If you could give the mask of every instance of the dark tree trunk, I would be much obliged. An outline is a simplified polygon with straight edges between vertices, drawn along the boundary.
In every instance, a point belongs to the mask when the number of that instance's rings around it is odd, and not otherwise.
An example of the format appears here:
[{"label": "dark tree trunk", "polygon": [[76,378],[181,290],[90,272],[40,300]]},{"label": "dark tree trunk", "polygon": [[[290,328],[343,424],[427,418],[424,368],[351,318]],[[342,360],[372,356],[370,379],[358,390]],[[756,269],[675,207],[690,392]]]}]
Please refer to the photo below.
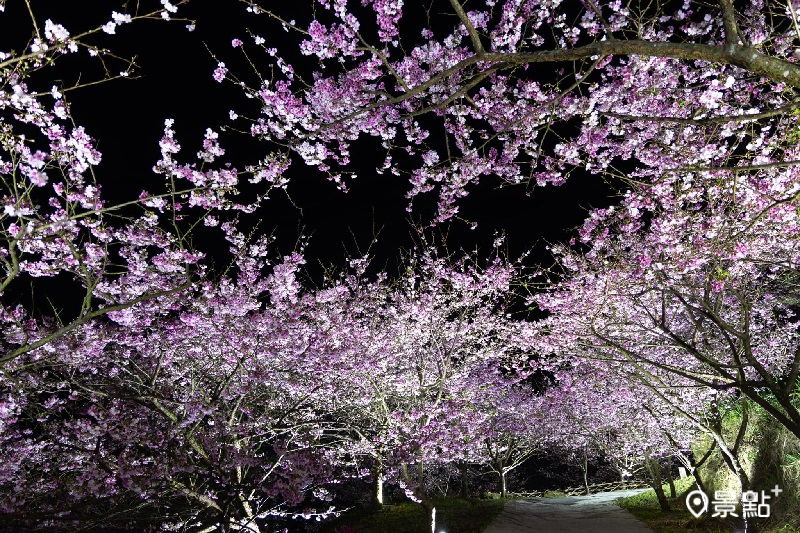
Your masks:
[{"label": "dark tree trunk", "polygon": [[460,478],[460,497],[465,499],[469,497],[469,480],[468,482],[469,464],[466,462],[459,462]]},{"label": "dark tree trunk", "polygon": [[716,442],[712,441],[711,445],[699,461],[687,461],[686,465],[691,473],[699,490],[703,491],[705,494],[707,491],[704,483],[702,480],[699,469],[711,456],[713,452],[717,447]]},{"label": "dark tree trunk", "polygon": [[669,457],[667,465],[666,475],[670,490],[670,498],[676,498],[676,490],[672,473],[673,462],[672,457]]},{"label": "dark tree trunk", "polygon": [[585,447],[583,453],[583,462],[582,466],[584,483],[586,494],[587,495],[591,494],[588,482],[588,453]]},{"label": "dark tree trunk", "polygon": [[651,486],[656,494],[662,512],[666,512],[670,511],[669,503],[663,488],[663,484],[660,470],[660,466],[657,461],[653,460],[653,458],[648,456],[645,463],[648,471],[651,484]]},{"label": "dark tree trunk", "polygon": [[704,483],[702,480],[698,470],[699,469],[695,469],[692,471],[692,475],[695,480],[695,484],[697,485],[697,488],[705,493],[707,493]]},{"label": "dark tree trunk", "polygon": [[721,452],[721,456],[726,465],[736,476],[739,480],[741,485],[741,489],[743,492],[749,490],[750,485],[749,478],[735,451],[730,449],[725,442],[723,436],[718,432],[713,432],[712,436],[716,442]]}]

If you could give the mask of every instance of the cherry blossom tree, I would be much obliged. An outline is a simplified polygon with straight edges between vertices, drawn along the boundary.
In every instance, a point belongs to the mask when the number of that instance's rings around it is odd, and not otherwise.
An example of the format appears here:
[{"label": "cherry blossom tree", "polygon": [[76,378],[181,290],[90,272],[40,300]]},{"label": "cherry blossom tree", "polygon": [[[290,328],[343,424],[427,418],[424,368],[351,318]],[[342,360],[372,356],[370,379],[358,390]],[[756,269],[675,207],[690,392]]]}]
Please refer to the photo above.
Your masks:
[{"label": "cherry blossom tree", "polygon": [[498,477],[501,498],[506,498],[508,492],[507,477],[509,473],[523,464],[542,448],[547,441],[546,434],[553,427],[542,419],[541,397],[534,394],[530,386],[525,384],[516,386],[483,391],[478,409],[487,414],[478,434],[482,437],[482,454],[486,459],[487,468]]},{"label": "cherry blossom tree", "polygon": [[[328,340],[302,311],[315,301],[296,302],[296,287],[291,282],[299,259],[291,257],[275,267],[269,279],[243,279],[257,272],[251,269],[241,274],[240,285],[225,279],[217,287],[207,282],[190,303],[175,303],[166,315],[155,312],[147,302],[108,314],[113,322],[87,324],[11,362],[4,373],[4,392],[13,401],[5,416],[3,491],[16,494],[3,509],[8,517],[56,527],[60,524],[95,522],[101,524],[143,521],[197,527],[224,523],[226,528],[258,531],[276,517],[325,514],[329,505],[317,512],[299,506],[311,492],[324,502],[329,496],[324,484],[330,482],[334,464],[344,467],[337,474],[348,476],[345,453],[324,447],[323,433],[327,426],[319,420],[313,393],[319,390],[303,373],[303,355],[308,349],[321,358],[332,353]],[[256,298],[259,288],[272,294],[272,305],[263,310]],[[40,514],[31,517],[26,511],[35,502]],[[256,245],[254,263],[261,253]]]},{"label": "cherry blossom tree", "polygon": [[[776,394],[792,390],[794,384],[786,385],[784,380],[795,364],[794,355],[781,342],[794,343],[795,327],[780,316],[782,306],[769,298],[752,300],[764,305],[759,311],[755,305],[743,309],[748,313],[742,317],[741,300],[726,299],[725,290],[735,291],[739,298],[755,285],[752,278],[724,278],[729,288],[714,290],[704,267],[688,268],[679,261],[673,263],[667,254],[661,254],[657,274],[649,280],[640,263],[610,262],[607,255],[599,253],[594,257],[602,267],[570,277],[551,293],[535,297],[553,313],[543,323],[552,349],[578,357],[569,365],[593,368],[599,365],[612,383],[636,382],[643,391],[638,397],[654,396],[658,402],[642,405],[655,419],[663,420],[667,409],[713,439],[726,463],[740,480],[744,491],[749,489],[749,481],[739,456],[741,441],[747,426],[747,416],[743,417],[738,433],[731,439],[721,430],[725,411],[749,398],[760,405],[769,405],[777,420],[785,424],[796,406],[776,400]],[[673,446],[676,424],[650,428],[651,441],[672,444],[675,452],[688,449],[688,445]],[[726,329],[715,329],[723,316],[737,324]],[[717,316],[717,322],[704,323],[703,309]],[[620,273],[630,266],[639,272],[628,277]],[[635,243],[633,236],[626,233],[625,247]],[[773,387],[761,385],[753,390],[751,383],[772,383]],[[738,327],[746,328],[747,334],[736,337]],[[670,299],[676,296],[677,306],[670,306]],[[699,277],[706,287],[694,285]],[[579,300],[581,308],[568,309]],[[697,308],[686,302],[699,302]],[[642,249],[631,246],[635,254]],[[677,282],[672,287],[670,276]],[[586,293],[597,290],[592,297]]]},{"label": "cherry blossom tree", "polygon": [[[112,205],[103,198],[103,179],[94,172],[102,157],[88,131],[74,122],[65,94],[84,85],[130,76],[137,65],[91,43],[97,33],[115,34],[117,27],[144,19],[171,19],[185,0],[172,4],[166,0],[149,12],[138,6],[132,11],[109,11],[107,23],[93,29],[69,30],[54,20],[41,20],[27,1],[33,37],[19,49],[0,52],[0,109],[3,119],[0,135],[0,175],[2,179],[0,225],[0,259],[2,263],[0,320],[4,331],[0,363],[4,364],[108,313],[125,310],[144,301],[184,294],[202,267],[203,253],[192,250],[190,243],[194,228],[203,216],[206,226],[219,223],[213,212],[252,210],[231,200],[238,180],[236,169],[213,163],[224,154],[215,131],[209,129],[198,157],[203,165],[179,162],[176,154],[181,150],[169,119],[160,142],[162,156],[153,169],[165,178],[163,190],[151,193],[144,190],[138,198]],[[62,279],[70,291],[82,291],[74,316],[61,315],[44,323],[19,298],[25,284],[42,277]],[[104,66],[107,77],[67,86],[47,80],[48,67],[70,55],[93,57]],[[116,63],[122,68],[118,75],[109,71]],[[24,8],[21,1],[8,9]]]},{"label": "cherry blossom tree", "polygon": [[[551,293],[538,297],[539,302],[553,313],[550,323],[557,329],[562,325],[588,340],[591,345],[652,368],[668,371],[708,388],[723,391],[733,387],[758,404],[794,433],[800,435],[797,409],[791,400],[798,376],[797,333],[794,321],[794,289],[789,281],[796,268],[796,210],[783,195],[786,188],[796,187],[792,173],[785,173],[786,186],[776,178],[740,177],[725,187],[711,177],[665,191],[664,201],[642,209],[653,216],[644,227],[631,221],[630,213],[642,195],[629,195],[619,213],[609,209],[590,218],[584,228],[586,237],[596,231],[603,235],[586,255],[568,254],[563,263],[569,272],[567,281]],[[780,196],[776,198],[762,187],[774,187]],[[582,310],[568,308],[579,301]]]},{"label": "cherry blossom tree", "polygon": [[376,499],[381,503],[383,477],[404,486],[410,496],[420,501],[433,518],[434,507],[425,491],[425,464],[452,464],[474,456],[474,448],[480,444],[483,396],[490,389],[505,389],[511,386],[512,379],[503,375],[503,368],[518,379],[530,372],[531,327],[525,321],[508,317],[511,282],[518,275],[516,267],[497,258],[481,269],[467,257],[450,266],[447,260],[426,249],[419,257],[410,259],[405,274],[386,287],[372,283],[358,290],[366,296],[358,304],[365,317],[366,330],[370,332],[360,350],[349,360],[347,373],[340,367],[330,367],[331,379],[346,380],[351,392],[344,396],[356,400],[343,403],[340,420],[349,420],[365,454],[371,457],[376,481]]},{"label": "cherry blossom tree", "polygon": [[[296,253],[273,265],[267,261],[267,239],[251,243],[226,224],[232,252],[238,257],[235,276],[199,285],[188,300],[142,302],[81,326],[7,363],[3,378],[3,475],[0,487],[13,496],[2,509],[8,519],[56,528],[76,523],[169,524],[178,527],[264,531],[282,520],[329,516],[336,482],[365,475],[363,456],[383,460],[384,470],[375,473],[406,484],[410,493],[435,513],[421,486],[425,481],[401,475],[403,470],[429,461],[454,462],[478,436],[463,434],[478,427],[462,424],[481,389],[504,381],[498,365],[527,369],[530,325],[508,317],[502,305],[515,269],[498,260],[481,269],[465,260],[452,265],[428,252],[397,281],[365,279],[366,258],[353,261],[353,271],[320,290],[306,291],[297,280],[304,258]],[[24,512],[34,501],[39,512],[33,517]]]},{"label": "cherry blossom tree", "polygon": [[[165,193],[148,193],[121,205],[106,205],[93,170],[101,158],[85,130],[74,125],[61,87],[39,93],[27,88],[27,75],[67,53],[105,54],[85,42],[95,32],[115,33],[117,27],[139,18],[168,17],[178,7],[163,1],[164,9],[147,15],[112,13],[110,22],[72,39],[68,30],[47,20],[44,36],[33,41],[27,54],[4,53],[3,109],[12,118],[4,133],[4,249],[3,314],[3,391],[4,493],[13,494],[4,504],[3,514],[17,523],[57,528],[77,523],[169,523],[173,526],[258,531],[276,517],[326,515],[329,511],[302,510],[305,499],[329,500],[325,485],[343,477],[358,476],[356,457],[383,446],[394,466],[458,453],[449,425],[475,385],[495,378],[499,365],[523,365],[527,360],[522,324],[505,317],[502,303],[514,270],[498,261],[483,271],[464,263],[454,269],[429,258],[394,290],[382,279],[371,284],[352,277],[316,293],[303,293],[295,278],[302,256],[289,256],[264,277],[266,241],[250,246],[229,222],[220,224],[220,213],[253,209],[230,200],[239,181],[235,168],[213,166],[224,154],[215,131],[208,129],[198,165],[178,162],[179,149],[172,119],[166,122],[156,172],[166,177]],[[69,275],[85,293],[78,316],[66,321],[37,316],[23,306],[13,306],[14,289],[30,277]],[[190,249],[192,231],[201,217],[206,226],[220,226],[239,265],[237,278],[209,276],[201,252]],[[32,140],[16,132],[13,121],[34,126],[41,135]],[[40,510],[35,516],[23,512],[33,504]]]},{"label": "cherry blossom tree", "polygon": [[[269,151],[241,171],[225,164],[218,132],[209,128],[198,156],[182,159],[174,121],[167,119],[154,172],[164,177],[163,188],[115,206],[105,202],[95,169],[101,157],[89,132],[73,122],[63,88],[37,73],[69,53],[112,57],[91,44],[93,32],[110,34],[139,18],[171,18],[183,3],[164,1],[150,13],[111,11],[104,25],[80,33],[30,12],[33,38],[18,52],[0,50],[0,262],[0,419],[2,511],[13,523],[55,529],[91,519],[92,524],[262,531],[287,518],[328,516],[337,481],[373,475],[400,484],[435,517],[424,489],[425,463],[472,462],[484,448],[505,492],[505,473],[525,459],[550,427],[558,442],[586,450],[590,444],[617,459],[639,456],[660,488],[655,458],[686,445],[689,425],[712,436],[746,488],[735,442],[727,442],[718,425],[724,410],[746,396],[800,437],[800,414],[793,399],[800,370],[796,322],[798,254],[798,31],[796,1],[755,0],[742,8],[727,0],[708,5],[587,0],[569,5],[529,0],[442,1],[428,10],[396,0],[316,0],[302,13],[244,2],[263,25],[232,43],[237,55],[259,46],[272,62],[250,87],[220,61],[212,77],[237,82],[261,109],[249,122],[249,134],[266,141]],[[447,261],[428,251],[410,262],[406,274],[368,278],[365,258],[320,290],[299,284],[301,252],[270,263],[266,239],[247,240],[231,220],[234,212],[251,212],[272,187],[286,187],[288,166],[299,159],[346,189],[357,144],[369,137],[381,143],[386,158],[376,171],[408,178],[408,198],[438,194],[437,224],[459,215],[459,200],[490,176],[506,184],[557,185],[579,171],[626,186],[620,207],[593,211],[574,242],[555,251],[563,268],[531,302],[548,315],[534,329],[510,311],[511,284],[519,269],[499,259]],[[75,316],[41,316],[21,302],[22,285],[40,277],[67,279],[82,292]],[[229,239],[235,272],[212,272],[191,240],[201,221]],[[543,359],[553,354],[558,384],[538,397],[522,385],[534,348]],[[237,196],[240,176],[247,173],[258,191],[244,202]],[[613,405],[613,417],[603,417],[598,405]]]}]

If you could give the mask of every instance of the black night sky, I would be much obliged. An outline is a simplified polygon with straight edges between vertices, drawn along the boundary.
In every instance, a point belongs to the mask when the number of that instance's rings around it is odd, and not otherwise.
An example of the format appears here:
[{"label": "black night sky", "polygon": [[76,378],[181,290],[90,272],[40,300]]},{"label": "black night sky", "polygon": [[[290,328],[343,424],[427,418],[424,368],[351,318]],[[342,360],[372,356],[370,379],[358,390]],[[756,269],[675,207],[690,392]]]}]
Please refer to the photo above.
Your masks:
[{"label": "black night sky", "polygon": [[[104,156],[97,172],[106,200],[113,203],[134,198],[143,190],[157,190],[161,178],[150,170],[159,157],[158,145],[165,118],[174,118],[177,137],[182,146],[181,160],[188,163],[200,146],[205,129],[229,124],[229,110],[251,117],[258,116],[257,104],[231,83],[217,83],[211,76],[218,60],[226,63],[232,73],[251,83],[257,79],[239,51],[230,47],[232,38],[241,38],[256,64],[268,68],[267,57],[253,46],[247,32],[248,28],[294,60],[304,61],[311,68],[311,59],[296,55],[297,37],[284,32],[266,17],[248,14],[244,3],[230,0],[212,2],[196,0],[180,8],[178,16],[195,21],[196,29],[189,33],[186,21],[145,20],[118,27],[116,35],[95,34],[86,40],[121,57],[136,57],[135,79],[119,79],[67,92],[75,123],[85,126]],[[399,250],[414,244],[412,220],[425,226],[431,220],[436,197],[431,196],[428,208],[420,201],[412,216],[406,210],[405,192],[410,188],[403,177],[374,174],[383,157],[377,143],[369,139],[353,145],[353,169],[360,177],[348,183],[349,193],[342,193],[320,173],[294,158],[288,195],[277,190],[258,212],[259,230],[276,234],[276,253],[284,254],[292,250],[301,234],[311,237],[306,250],[312,277],[318,264],[340,264],[345,256],[364,253],[376,232],[379,241],[370,251],[380,264],[391,264]],[[449,250],[488,248],[498,232],[506,233],[509,255],[513,258],[533,247],[532,261],[549,262],[546,243],[566,239],[582,221],[588,207],[609,205],[611,190],[599,177],[574,174],[564,186],[537,188],[526,193],[524,186],[498,188],[499,182],[488,180],[461,202],[460,213],[465,220],[478,223],[475,229],[464,220],[430,230],[445,237]],[[122,10],[124,5],[100,0],[73,2],[32,1],[32,5],[40,26],[48,18],[65,25],[74,35],[111,20],[111,10]],[[99,79],[104,75],[100,63],[82,51],[33,77],[30,86],[47,91],[55,78],[65,87]],[[32,33],[24,2],[8,2],[5,15],[0,16],[1,49],[22,49]],[[268,148],[244,134],[229,131],[221,134],[221,143],[228,151],[223,159],[241,167],[258,160]],[[295,10],[298,21],[311,20],[311,3],[299,2]],[[113,75],[125,67],[125,62],[106,58],[106,66]],[[141,12],[159,9],[158,2],[141,0]],[[128,2],[127,13],[135,12],[137,2]],[[208,252],[208,241],[198,247]]]}]

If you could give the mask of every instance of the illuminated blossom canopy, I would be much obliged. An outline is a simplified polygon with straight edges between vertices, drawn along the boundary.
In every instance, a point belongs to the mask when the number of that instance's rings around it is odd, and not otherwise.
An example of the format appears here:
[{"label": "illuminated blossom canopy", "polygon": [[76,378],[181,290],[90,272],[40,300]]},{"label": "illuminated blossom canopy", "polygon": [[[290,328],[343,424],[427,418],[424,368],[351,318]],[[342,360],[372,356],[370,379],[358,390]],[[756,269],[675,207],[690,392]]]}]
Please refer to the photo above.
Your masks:
[{"label": "illuminated blossom canopy", "polygon": [[[369,480],[397,485],[434,515],[424,465],[481,465],[495,472],[505,493],[506,474],[539,449],[589,450],[618,466],[653,465],[659,456],[683,453],[694,436],[709,434],[746,487],[736,452],[716,425],[720,407],[747,398],[800,438],[800,417],[795,398],[800,362],[796,325],[800,180],[797,3],[755,0],[740,8],[728,0],[709,4],[533,0],[436,1],[430,12],[399,0],[314,0],[308,9],[242,2],[252,24],[216,54],[207,76],[244,94],[223,126],[208,125],[195,153],[185,152],[175,120],[165,119],[161,139],[124,139],[135,158],[147,142],[161,150],[151,169],[162,184],[122,201],[108,200],[114,177],[104,176],[98,141],[72,112],[55,68],[79,56],[103,65],[99,82],[131,75],[134,65],[97,45],[149,19],[183,24],[189,0],[113,6],[93,30],[37,18],[35,0],[21,11],[31,25],[31,39],[0,51],[0,492],[0,514],[14,526],[70,530],[73,526],[268,532],[295,520],[330,517],[350,487]],[[424,242],[405,256],[398,271],[381,272],[366,254],[315,286],[302,282],[308,257],[302,247],[282,255],[245,221],[264,212],[271,194],[289,187],[298,164],[346,189],[353,180],[407,179],[408,209],[436,227],[458,219],[463,200],[487,182],[530,189],[563,184],[579,173],[619,186],[618,204],[591,211],[572,241],[553,246],[557,267],[510,261],[499,251],[450,254]],[[29,288],[63,283],[70,310],[45,310],[26,296]],[[231,161],[231,129],[262,143],[253,161]],[[379,168],[359,166],[359,154],[381,148]],[[418,207],[427,196],[437,199],[433,215]],[[241,57],[255,72],[237,71]]]}]

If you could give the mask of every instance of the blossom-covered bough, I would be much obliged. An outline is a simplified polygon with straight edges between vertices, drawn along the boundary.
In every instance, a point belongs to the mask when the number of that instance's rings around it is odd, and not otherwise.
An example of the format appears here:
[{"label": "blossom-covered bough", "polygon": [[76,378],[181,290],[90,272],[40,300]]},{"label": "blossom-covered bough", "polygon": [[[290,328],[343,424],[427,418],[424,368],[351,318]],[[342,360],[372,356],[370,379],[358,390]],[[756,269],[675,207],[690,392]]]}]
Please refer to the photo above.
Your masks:
[{"label": "blossom-covered bough", "polygon": [[[352,144],[367,136],[377,138],[386,150],[387,158],[378,172],[403,173],[410,179],[410,198],[437,189],[440,221],[458,212],[458,200],[478,181],[492,175],[511,183],[560,184],[575,167],[636,182],[680,168],[735,165],[792,164],[792,157],[753,161],[741,157],[747,145],[765,135],[780,146],[797,104],[793,92],[800,83],[800,69],[794,64],[795,8],[791,3],[758,1],[737,9],[728,0],[706,6],[676,2],[664,4],[583,1],[579,4],[545,1],[440,2],[427,11],[399,0],[366,2],[361,6],[343,0],[311,2],[308,10],[284,14],[272,6],[246,1],[251,11],[266,19],[264,29],[298,35],[296,49],[253,32],[254,41],[276,60],[261,86],[247,88],[248,95],[261,101],[262,113],[251,122],[252,134],[279,143],[338,182],[345,179]],[[264,176],[273,176],[277,161],[263,160]],[[316,63],[298,59],[298,52]]]},{"label": "blossom-covered bough", "polygon": [[[143,192],[141,196],[120,204],[109,204],[103,197],[103,178],[94,172],[102,157],[89,133],[72,119],[65,94],[87,85],[129,76],[137,65],[91,43],[93,35],[102,32],[114,34],[118,26],[145,19],[169,19],[186,0],[173,4],[166,0],[149,12],[122,13],[109,10],[109,23],[76,34],[51,19],[40,20],[29,2],[16,2],[7,9],[29,18],[33,36],[29,42],[9,43],[22,49],[0,51],[0,175],[2,179],[0,225],[0,260],[3,266],[0,288],[3,297],[0,318],[5,333],[0,350],[0,364],[5,364],[104,314],[123,313],[132,307],[153,300],[152,309],[167,306],[191,285],[192,274],[203,254],[188,248],[191,224],[179,224],[178,210],[194,210],[247,209],[227,199],[235,191],[236,171],[220,170],[178,164],[172,157],[180,148],[174,138],[169,120],[161,144],[163,154],[156,171],[165,176],[166,186],[158,193]],[[37,321],[23,305],[16,305],[30,278],[56,277],[65,283],[64,292],[83,291],[74,316],[62,315],[47,324]],[[67,86],[42,81],[41,72],[66,55],[87,55],[102,63],[107,77]],[[214,131],[208,133],[203,160],[210,164],[221,154]],[[118,75],[109,71],[120,64]]]}]

